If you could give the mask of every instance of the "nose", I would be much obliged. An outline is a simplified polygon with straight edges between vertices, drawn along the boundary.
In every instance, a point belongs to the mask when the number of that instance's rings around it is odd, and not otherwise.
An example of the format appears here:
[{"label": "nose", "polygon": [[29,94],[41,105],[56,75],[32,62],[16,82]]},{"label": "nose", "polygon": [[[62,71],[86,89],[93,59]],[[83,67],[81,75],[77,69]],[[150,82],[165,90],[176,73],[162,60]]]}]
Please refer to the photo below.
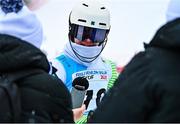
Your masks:
[{"label": "nose", "polygon": [[88,39],[83,40],[83,42],[88,42],[88,43],[92,42],[92,40],[88,38]]},{"label": "nose", "polygon": [[87,46],[96,46],[96,45],[92,40],[88,38],[88,39],[83,40],[81,43],[82,45]]}]

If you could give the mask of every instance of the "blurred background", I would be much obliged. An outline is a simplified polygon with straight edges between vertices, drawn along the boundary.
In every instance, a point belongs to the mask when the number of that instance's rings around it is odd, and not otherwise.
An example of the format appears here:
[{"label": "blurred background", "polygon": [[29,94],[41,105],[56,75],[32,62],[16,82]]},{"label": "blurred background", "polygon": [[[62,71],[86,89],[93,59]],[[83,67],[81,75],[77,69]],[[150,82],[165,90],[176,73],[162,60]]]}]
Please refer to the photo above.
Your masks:
[{"label": "blurred background", "polygon": [[[111,15],[111,30],[108,38],[108,42],[102,54],[103,57],[110,59],[117,63],[118,66],[121,67],[127,64],[132,57],[139,51],[143,50],[143,42],[149,43],[152,38],[159,27],[163,25],[166,21],[165,14],[169,0],[98,0],[103,2],[107,7],[110,11]],[[69,14],[74,5],[79,1],[77,0],[48,0],[41,8],[35,11],[37,14],[43,25],[45,33],[45,41],[41,48],[46,51],[48,58],[51,59],[59,55],[62,50],[64,46],[68,41],[68,24]]]}]

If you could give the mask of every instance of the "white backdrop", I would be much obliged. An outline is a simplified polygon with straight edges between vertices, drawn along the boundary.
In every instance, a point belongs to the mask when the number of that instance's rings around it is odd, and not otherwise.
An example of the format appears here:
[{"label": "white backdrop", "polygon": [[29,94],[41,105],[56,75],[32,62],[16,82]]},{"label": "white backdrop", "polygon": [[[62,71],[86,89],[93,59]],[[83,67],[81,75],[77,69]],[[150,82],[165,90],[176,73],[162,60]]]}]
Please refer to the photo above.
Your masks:
[{"label": "white backdrop", "polygon": [[[148,43],[151,39],[156,31],[161,25],[165,23],[165,14],[167,6],[169,0],[100,0],[107,6],[111,13],[111,30],[108,38],[108,42],[102,54],[105,57],[110,59],[114,61],[121,66],[125,65],[132,57],[135,53],[143,49],[143,42]],[[66,42],[68,42],[68,20],[69,14],[72,8],[79,0],[49,0],[49,2],[44,6],[37,11],[36,12],[42,23],[44,28],[46,39],[41,49],[47,50],[48,58],[53,58],[61,52]]]}]

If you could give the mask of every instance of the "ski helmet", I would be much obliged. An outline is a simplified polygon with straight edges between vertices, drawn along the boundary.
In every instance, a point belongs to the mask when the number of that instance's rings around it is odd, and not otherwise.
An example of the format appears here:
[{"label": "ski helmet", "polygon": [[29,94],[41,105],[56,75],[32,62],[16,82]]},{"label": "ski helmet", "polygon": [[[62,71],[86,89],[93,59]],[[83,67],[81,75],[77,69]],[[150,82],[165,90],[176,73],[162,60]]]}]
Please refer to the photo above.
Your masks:
[{"label": "ski helmet", "polygon": [[[98,43],[99,46],[102,46],[102,49],[100,53],[97,53],[97,55],[91,58],[89,58],[87,59],[92,60],[88,62],[91,62],[95,60],[100,54],[104,48],[106,44],[107,40],[107,36],[109,32],[110,28],[110,13],[108,9],[102,4],[99,1],[95,0],[87,0],[81,2],[73,8],[70,14],[69,19],[69,39],[70,45],[72,40],[72,42],[74,42],[74,38],[76,38],[81,41],[82,41],[88,38],[91,39],[92,42]],[[83,61],[82,57],[83,58],[87,58],[78,54],[71,45],[71,47],[75,54],[79,59]]]}]

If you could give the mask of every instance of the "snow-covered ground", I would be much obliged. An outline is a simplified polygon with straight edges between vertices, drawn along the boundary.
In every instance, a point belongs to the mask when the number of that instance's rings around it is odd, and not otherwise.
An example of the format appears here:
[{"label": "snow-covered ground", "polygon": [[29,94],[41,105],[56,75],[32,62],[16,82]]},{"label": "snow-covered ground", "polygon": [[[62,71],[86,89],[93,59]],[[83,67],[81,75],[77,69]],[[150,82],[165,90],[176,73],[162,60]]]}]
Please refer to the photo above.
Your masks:
[{"label": "snow-covered ground", "polygon": [[[169,0],[101,0],[109,9],[111,13],[111,30],[109,36],[107,45],[102,54],[105,57],[111,59],[121,66],[126,64],[132,57],[135,53],[143,49],[143,42],[148,43],[151,39],[156,31],[161,25],[165,23],[165,14],[167,6]],[[62,51],[63,47],[68,40],[68,20],[69,14],[72,8],[79,0],[50,0],[47,4],[37,11],[36,12],[38,16],[42,22],[46,36],[46,40],[43,45],[42,48],[48,52],[48,58],[53,58]]]}]

